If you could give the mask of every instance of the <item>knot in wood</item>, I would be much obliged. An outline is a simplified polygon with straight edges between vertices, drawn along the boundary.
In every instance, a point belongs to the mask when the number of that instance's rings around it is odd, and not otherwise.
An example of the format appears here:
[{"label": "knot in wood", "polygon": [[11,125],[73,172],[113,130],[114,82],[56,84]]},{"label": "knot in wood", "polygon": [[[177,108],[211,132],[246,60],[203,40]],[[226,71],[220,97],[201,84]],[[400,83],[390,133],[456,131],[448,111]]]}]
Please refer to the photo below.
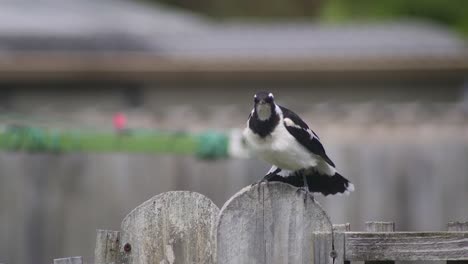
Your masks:
[{"label": "knot in wood", "polygon": [[124,246],[124,250],[127,254],[128,253],[131,251],[131,245],[128,243],[127,242]]}]

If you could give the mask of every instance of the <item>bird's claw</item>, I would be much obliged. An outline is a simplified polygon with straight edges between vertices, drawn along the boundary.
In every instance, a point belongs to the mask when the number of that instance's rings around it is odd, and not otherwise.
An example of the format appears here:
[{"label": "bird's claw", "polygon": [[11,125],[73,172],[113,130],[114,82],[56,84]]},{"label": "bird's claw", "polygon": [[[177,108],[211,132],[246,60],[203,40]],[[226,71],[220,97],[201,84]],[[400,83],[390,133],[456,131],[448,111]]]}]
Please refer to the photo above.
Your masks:
[{"label": "bird's claw", "polygon": [[256,186],[258,192],[260,192],[262,184],[263,183],[269,184],[267,183],[269,182],[265,179],[263,179],[250,185],[251,188],[255,186]]},{"label": "bird's claw", "polygon": [[275,174],[270,174],[272,173],[265,175],[261,180],[250,185],[250,187],[252,187],[256,185],[257,185],[259,189],[262,183],[267,183],[267,185],[269,181],[274,175]]},{"label": "bird's claw", "polygon": [[266,180],[262,179],[262,180],[255,182],[250,185],[250,187],[253,187],[257,185],[260,186],[262,183],[267,182]]}]

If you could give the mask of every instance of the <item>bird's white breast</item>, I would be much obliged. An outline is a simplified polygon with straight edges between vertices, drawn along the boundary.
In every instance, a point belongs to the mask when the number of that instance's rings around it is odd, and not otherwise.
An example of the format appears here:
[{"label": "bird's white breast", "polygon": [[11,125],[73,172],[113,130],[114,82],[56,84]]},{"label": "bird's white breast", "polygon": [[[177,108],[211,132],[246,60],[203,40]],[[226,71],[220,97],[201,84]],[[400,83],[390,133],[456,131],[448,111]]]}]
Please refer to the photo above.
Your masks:
[{"label": "bird's white breast", "polygon": [[253,132],[248,127],[244,131],[244,136],[249,147],[263,159],[268,162],[282,169],[289,170],[297,170],[317,166],[319,160],[299,143],[287,130],[283,122],[283,118],[280,118],[279,124],[275,128],[270,135],[263,138]]}]

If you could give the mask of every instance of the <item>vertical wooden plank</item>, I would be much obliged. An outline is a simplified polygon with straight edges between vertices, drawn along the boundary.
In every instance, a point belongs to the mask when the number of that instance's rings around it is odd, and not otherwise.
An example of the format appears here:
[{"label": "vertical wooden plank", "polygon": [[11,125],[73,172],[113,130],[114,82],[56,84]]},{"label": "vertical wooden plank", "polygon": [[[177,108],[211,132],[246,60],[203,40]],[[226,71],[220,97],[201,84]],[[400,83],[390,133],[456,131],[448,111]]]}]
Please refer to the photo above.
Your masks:
[{"label": "vertical wooden plank", "polygon": [[332,245],[332,239],[333,239],[330,233],[328,232],[314,232],[313,235],[313,259],[314,259],[313,263],[318,263],[322,264],[329,263],[333,263],[333,257],[335,253],[332,253],[333,250]]},{"label": "vertical wooden plank", "polygon": [[217,263],[230,264],[246,263],[267,264],[298,263],[308,264],[313,263],[318,264],[333,263],[333,258],[330,257],[332,240],[331,236],[332,228],[331,222],[323,209],[313,199],[311,195],[303,192],[292,186],[281,183],[263,183],[259,185],[250,186],[243,189],[226,202],[221,211],[217,227]]},{"label": "vertical wooden plank", "polygon": [[350,261],[345,261],[345,236],[344,232],[347,232],[351,230],[349,222],[345,224],[334,224],[333,227],[334,235],[333,233],[333,238],[334,252],[333,254],[335,258],[334,260],[334,264],[350,264]]},{"label": "vertical wooden plank", "polygon": [[187,191],[176,191],[160,194],[141,204],[123,219],[120,248],[122,262],[132,264],[142,263],[151,264],[170,264],[213,263],[215,252],[215,246],[213,233],[219,210],[213,202],[201,194]]},{"label": "vertical wooden plank", "polygon": [[83,264],[82,257],[80,256],[76,256],[78,257],[70,257],[66,258],[54,259],[54,260],[53,264]]},{"label": "vertical wooden plank", "polygon": [[[394,222],[367,222],[365,223],[366,227],[366,231],[369,232],[394,232],[395,230],[395,226]],[[382,261],[365,261],[365,264],[393,264],[396,262],[394,261],[390,261],[384,260]]]},{"label": "vertical wooden plank", "polygon": [[95,253],[95,264],[120,263],[119,255],[120,243],[120,232],[116,231],[102,230],[97,230],[96,242]]},{"label": "vertical wooden plank", "polygon": [[[461,231],[468,231],[468,221],[464,222],[449,222],[448,225],[448,231],[454,231],[452,232]],[[447,261],[447,264],[468,264],[468,260],[462,260],[460,261]]]}]

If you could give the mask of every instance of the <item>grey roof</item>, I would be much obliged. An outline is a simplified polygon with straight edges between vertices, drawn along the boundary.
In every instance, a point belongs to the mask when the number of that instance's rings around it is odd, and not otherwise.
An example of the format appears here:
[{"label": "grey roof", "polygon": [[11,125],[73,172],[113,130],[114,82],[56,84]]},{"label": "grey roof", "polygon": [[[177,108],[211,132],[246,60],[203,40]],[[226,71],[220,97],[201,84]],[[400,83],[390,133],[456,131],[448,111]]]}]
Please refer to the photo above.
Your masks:
[{"label": "grey roof", "polygon": [[119,0],[0,0],[0,51],[11,50],[141,50],[150,50],[154,47],[148,47],[148,42],[153,42],[153,37],[163,32],[181,33],[204,27],[203,19],[190,13],[177,11],[163,6],[149,5],[140,2]]},{"label": "grey roof", "polygon": [[315,56],[321,57],[399,55],[453,55],[466,51],[467,46],[462,38],[444,28],[426,23],[408,21],[404,22],[372,25],[360,24],[337,26],[314,24],[304,22],[268,24],[251,23],[247,24],[236,23],[214,24],[190,13],[177,11],[161,6],[150,6],[132,1],[114,0],[1,0],[0,5],[0,50],[132,50],[155,51],[172,56],[209,57],[266,57],[273,58]]},{"label": "grey roof", "polygon": [[[460,36],[444,27],[421,21],[403,21],[379,24],[326,25],[302,21],[295,21],[279,23],[233,22],[217,23],[189,12],[185,12],[158,5],[150,5],[134,1],[114,0],[0,0],[0,72],[32,72],[47,69],[52,72],[61,69],[68,71],[100,72],[104,69],[117,73],[124,71],[132,72],[159,72],[196,71],[201,69],[208,71],[265,71],[292,70],[321,71],[325,69],[347,70],[380,68],[384,69],[423,68],[468,69],[468,43]],[[48,57],[51,52],[59,53],[63,57]],[[23,57],[17,60],[12,57],[19,54]],[[158,58],[171,59],[170,64]],[[132,62],[127,65],[122,64],[130,58]],[[101,52],[105,59],[96,59]],[[70,53],[79,57],[66,58]],[[223,63],[225,67],[218,67]]]},{"label": "grey roof", "polygon": [[426,23],[406,21],[408,22],[367,25],[363,24],[336,26],[305,23],[270,24],[227,24],[214,26],[204,30],[181,35],[172,35],[157,40],[159,47],[173,56],[183,56],[229,58],[255,57],[264,58],[333,58],[363,56],[422,56],[426,55],[435,56],[456,56],[467,51],[466,42],[456,34],[438,26]]}]

